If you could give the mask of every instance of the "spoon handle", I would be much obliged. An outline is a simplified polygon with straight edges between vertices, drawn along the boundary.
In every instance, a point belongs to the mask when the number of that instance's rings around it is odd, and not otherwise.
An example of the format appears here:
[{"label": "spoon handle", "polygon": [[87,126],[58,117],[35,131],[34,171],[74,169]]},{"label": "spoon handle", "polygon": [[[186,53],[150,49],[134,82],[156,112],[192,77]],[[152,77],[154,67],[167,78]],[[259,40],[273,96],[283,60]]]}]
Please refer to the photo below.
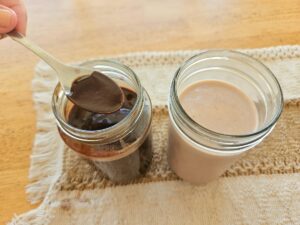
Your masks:
[{"label": "spoon handle", "polygon": [[59,61],[50,54],[32,42],[24,36],[14,30],[6,34],[10,37],[15,41],[21,44],[30,50],[43,60],[56,71],[59,77],[59,79],[63,86],[65,90],[66,91],[70,90],[71,85],[74,78],[71,76],[74,72],[70,68]]},{"label": "spoon handle", "polygon": [[47,52],[32,42],[24,36],[21,34],[15,31],[12,31],[7,34],[7,35],[13,39],[15,41],[16,41],[24,46],[30,50],[34,53],[41,58],[55,70],[57,71],[55,72],[60,72],[60,71],[65,69],[66,66],[62,63],[60,62]]}]

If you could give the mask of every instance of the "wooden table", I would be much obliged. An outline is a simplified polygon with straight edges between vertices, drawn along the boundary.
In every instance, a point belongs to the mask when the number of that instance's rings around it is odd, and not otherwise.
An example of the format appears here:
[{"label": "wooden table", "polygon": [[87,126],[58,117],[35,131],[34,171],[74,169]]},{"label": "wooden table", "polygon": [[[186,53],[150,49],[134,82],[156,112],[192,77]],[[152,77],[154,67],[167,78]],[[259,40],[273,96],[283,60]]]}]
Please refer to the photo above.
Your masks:
[{"label": "wooden table", "polygon": [[[61,59],[67,62],[93,57],[138,51],[190,49],[213,48],[248,48],[292,44],[300,44],[300,0],[283,1],[269,0],[262,1],[218,0],[183,0],[145,1],[122,0],[113,1],[109,0],[26,0],[29,17],[29,23],[28,36]],[[32,100],[31,83],[34,67],[38,60],[34,55],[7,38],[0,41],[0,75],[1,79],[0,94],[0,155],[0,223],[8,222],[15,213],[19,214],[35,207],[26,202],[25,187],[28,182],[28,175],[29,159],[35,131],[35,113]]]}]

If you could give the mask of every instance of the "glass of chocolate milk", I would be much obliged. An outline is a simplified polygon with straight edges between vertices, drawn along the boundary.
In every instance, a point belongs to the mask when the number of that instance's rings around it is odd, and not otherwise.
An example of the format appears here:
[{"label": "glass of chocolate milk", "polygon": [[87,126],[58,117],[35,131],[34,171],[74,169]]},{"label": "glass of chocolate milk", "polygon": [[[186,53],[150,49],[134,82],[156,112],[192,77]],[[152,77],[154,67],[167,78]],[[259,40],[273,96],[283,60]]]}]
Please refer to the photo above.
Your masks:
[{"label": "glass of chocolate milk", "polygon": [[195,184],[204,184],[219,177],[229,167],[246,152],[261,142],[272,130],[281,114],[283,107],[283,97],[280,85],[271,71],[260,62],[247,55],[238,52],[222,50],[213,50],[196,55],[185,62],[176,73],[171,86],[169,100],[169,117],[170,115],[168,150],[168,161],[171,168],[180,178]]},{"label": "glass of chocolate milk", "polygon": [[107,114],[102,114],[90,112],[83,109],[73,103],[66,97],[60,84],[57,85],[54,91],[52,102],[52,108],[57,122],[59,133],[66,144],[76,153],[92,162],[106,176],[111,180],[118,183],[125,183],[129,182],[135,178],[145,174],[149,166],[152,159],[152,148],[151,131],[152,109],[150,98],[146,91],[141,85],[139,80],[133,71],[124,65],[116,62],[104,60],[94,60],[80,65],[100,72],[111,78],[118,84],[122,91],[124,96],[124,101],[122,107],[115,112]]}]

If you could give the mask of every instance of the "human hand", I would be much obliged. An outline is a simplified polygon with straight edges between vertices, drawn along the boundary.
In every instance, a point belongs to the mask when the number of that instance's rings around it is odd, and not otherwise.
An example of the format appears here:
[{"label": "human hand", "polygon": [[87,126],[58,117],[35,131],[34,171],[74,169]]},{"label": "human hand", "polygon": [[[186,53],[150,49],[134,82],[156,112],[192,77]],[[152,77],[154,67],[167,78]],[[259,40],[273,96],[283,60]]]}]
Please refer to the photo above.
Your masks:
[{"label": "human hand", "polygon": [[23,0],[0,0],[0,37],[14,29],[19,32],[25,35],[26,31],[27,21],[27,15],[25,7]]}]

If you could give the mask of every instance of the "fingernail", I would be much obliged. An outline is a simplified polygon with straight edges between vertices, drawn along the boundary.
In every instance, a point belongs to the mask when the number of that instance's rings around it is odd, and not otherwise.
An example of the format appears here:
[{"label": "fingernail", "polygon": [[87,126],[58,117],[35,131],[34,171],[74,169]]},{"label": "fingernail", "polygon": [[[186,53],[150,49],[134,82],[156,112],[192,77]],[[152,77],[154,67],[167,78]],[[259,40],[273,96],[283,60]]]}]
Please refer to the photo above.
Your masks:
[{"label": "fingernail", "polygon": [[0,7],[0,27],[5,28],[10,27],[12,20],[12,15],[10,11],[6,9],[1,9]]}]

